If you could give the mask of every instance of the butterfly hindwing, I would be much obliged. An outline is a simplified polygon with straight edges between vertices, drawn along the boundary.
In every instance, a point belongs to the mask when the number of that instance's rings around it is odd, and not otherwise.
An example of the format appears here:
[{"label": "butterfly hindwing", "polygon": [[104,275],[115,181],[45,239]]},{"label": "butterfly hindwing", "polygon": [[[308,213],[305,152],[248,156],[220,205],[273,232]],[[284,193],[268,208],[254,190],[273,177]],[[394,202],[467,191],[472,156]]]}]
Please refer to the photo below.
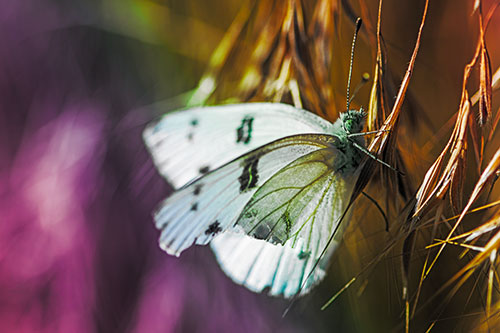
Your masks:
[{"label": "butterfly hindwing", "polygon": [[267,288],[269,294],[290,297],[299,292],[305,293],[325,275],[326,264],[339,240],[341,232],[339,232],[309,279],[303,283],[316,264],[338,225],[346,209],[353,187],[356,174],[341,172],[344,162],[342,152],[331,146],[308,153],[278,171],[256,191],[241,213],[237,223],[240,232],[227,233],[216,238],[211,245],[223,270],[234,280],[252,290],[262,292]]},{"label": "butterfly hindwing", "polygon": [[264,240],[256,239],[243,233],[235,232],[227,232],[214,238],[210,244],[222,269],[235,282],[242,285],[255,292],[266,292],[273,296],[281,295],[287,298],[291,297],[299,292],[303,294],[308,292],[310,288],[323,278],[325,274],[325,264],[329,258],[330,250],[304,285],[303,282],[314,267],[316,261],[310,257],[301,255],[301,239],[293,249],[289,244],[282,245],[269,243]]},{"label": "butterfly hindwing", "polygon": [[[256,191],[271,178],[288,165],[315,151],[331,148],[335,137],[330,135],[309,134],[287,137],[273,142],[244,155],[196,180],[177,191],[163,202],[155,214],[156,226],[163,231],[160,238],[161,247],[170,254],[177,255],[193,244],[206,244],[217,235],[229,229],[233,228],[245,207]],[[298,180],[288,179],[295,184]]]},{"label": "butterfly hindwing", "polygon": [[258,147],[287,136],[306,133],[332,133],[333,125],[327,121],[309,112],[289,105],[276,103],[246,103],[239,104],[194,108],[168,113],[158,121],[149,125],[145,130],[143,136],[154,161],[160,172],[175,188],[179,188],[191,181]]},{"label": "butterfly hindwing", "polygon": [[259,188],[246,207],[237,223],[244,227],[245,231],[255,237],[267,240],[276,243],[284,243],[293,236],[296,238],[303,228],[303,222],[307,223],[308,219],[304,220],[303,216],[308,215],[311,220],[311,224],[314,224],[314,217],[318,207],[324,200],[330,189],[337,170],[335,154],[337,150],[333,148],[327,148],[312,152],[294,161],[278,172]]}]

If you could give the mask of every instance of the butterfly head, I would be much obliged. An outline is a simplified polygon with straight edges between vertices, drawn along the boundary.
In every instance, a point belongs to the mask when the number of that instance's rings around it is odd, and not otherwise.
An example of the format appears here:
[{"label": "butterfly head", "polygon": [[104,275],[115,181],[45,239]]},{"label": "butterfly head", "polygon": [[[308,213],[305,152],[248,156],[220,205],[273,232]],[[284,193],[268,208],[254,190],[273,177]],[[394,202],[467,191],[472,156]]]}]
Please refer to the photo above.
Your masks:
[{"label": "butterfly head", "polygon": [[359,133],[363,130],[365,119],[367,115],[363,109],[358,110],[350,110],[340,115],[340,119],[342,123],[343,128],[347,134]]}]

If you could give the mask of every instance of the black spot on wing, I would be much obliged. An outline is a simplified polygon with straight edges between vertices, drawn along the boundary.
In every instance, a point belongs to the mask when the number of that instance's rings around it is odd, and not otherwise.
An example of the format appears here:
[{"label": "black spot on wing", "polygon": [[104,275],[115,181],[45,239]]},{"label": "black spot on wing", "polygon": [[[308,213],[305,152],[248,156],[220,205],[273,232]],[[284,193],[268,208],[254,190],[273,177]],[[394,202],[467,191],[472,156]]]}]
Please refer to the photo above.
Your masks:
[{"label": "black spot on wing", "polygon": [[205,174],[209,172],[210,168],[209,166],[204,166],[200,168],[199,171],[200,174]]},{"label": "black spot on wing", "polygon": [[268,285],[269,286],[267,286],[263,288],[261,293],[267,295],[271,292],[272,287]]},{"label": "black spot on wing", "polygon": [[198,209],[198,203],[196,202],[193,204],[192,205],[190,209],[192,211],[197,211]]},{"label": "black spot on wing", "polygon": [[209,226],[205,231],[205,235],[215,235],[223,230],[222,229],[220,226],[220,224],[216,219],[216,221],[209,225]]},{"label": "black spot on wing", "polygon": [[237,143],[243,142],[241,143],[247,144],[251,141],[252,137],[253,125],[254,118],[250,116],[245,116],[242,121],[241,125],[236,129],[237,139]]},{"label": "black spot on wing", "polygon": [[269,236],[271,232],[270,228],[266,225],[268,224],[260,224],[255,230],[252,235],[253,237],[257,239],[266,240]]},{"label": "black spot on wing", "polygon": [[283,222],[285,223],[285,227],[286,237],[288,239],[290,238],[290,234],[292,226],[292,222],[290,218],[289,213],[290,212],[286,211],[285,212],[282,216]]},{"label": "black spot on wing", "polygon": [[240,184],[240,193],[244,192],[257,186],[257,184],[259,177],[257,168],[258,166],[259,158],[258,156],[254,156],[245,160],[243,164],[243,171],[238,179]]},{"label": "black spot on wing", "polygon": [[271,241],[271,243],[276,244],[281,244],[284,242],[281,239],[274,235],[272,235],[270,239]]},{"label": "black spot on wing", "polygon": [[203,184],[196,184],[194,187],[193,195],[194,194],[196,196],[198,196],[201,192],[201,190],[203,186]]},{"label": "black spot on wing", "polygon": [[198,119],[194,118],[195,119],[192,119],[190,123],[192,127],[193,126],[194,127],[198,125],[199,123]]},{"label": "black spot on wing", "polygon": [[311,253],[310,251],[305,251],[301,250],[301,251],[298,255],[298,259],[301,260],[308,259],[310,257]]}]

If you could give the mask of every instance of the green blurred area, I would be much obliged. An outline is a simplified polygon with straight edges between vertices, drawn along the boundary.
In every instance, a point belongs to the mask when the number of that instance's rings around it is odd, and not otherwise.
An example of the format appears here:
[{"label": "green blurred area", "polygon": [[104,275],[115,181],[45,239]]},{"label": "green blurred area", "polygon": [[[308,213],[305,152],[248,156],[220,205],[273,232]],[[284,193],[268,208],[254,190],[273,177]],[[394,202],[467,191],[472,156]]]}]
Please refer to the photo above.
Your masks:
[{"label": "green blurred area", "polygon": [[107,32],[111,38],[122,41],[119,46],[124,58],[133,59],[134,70],[142,74],[144,93],[151,97],[147,100],[157,101],[174,98],[171,107],[178,107],[186,102],[182,94],[196,87],[199,79],[206,68],[209,58],[223,36],[225,31],[232,21],[241,3],[220,0],[205,2],[189,0],[187,1],[105,0],[103,1],[91,1],[69,8],[83,24]]}]

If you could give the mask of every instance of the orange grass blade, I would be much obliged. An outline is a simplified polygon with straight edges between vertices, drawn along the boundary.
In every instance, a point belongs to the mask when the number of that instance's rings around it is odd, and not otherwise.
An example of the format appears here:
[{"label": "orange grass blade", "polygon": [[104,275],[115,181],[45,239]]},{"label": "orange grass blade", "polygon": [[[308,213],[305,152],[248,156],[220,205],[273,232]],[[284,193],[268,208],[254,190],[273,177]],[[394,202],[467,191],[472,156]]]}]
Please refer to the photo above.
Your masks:
[{"label": "orange grass blade", "polygon": [[367,121],[367,131],[373,131],[380,128],[382,124],[380,119],[384,119],[386,113],[385,108],[385,103],[384,99],[385,95],[383,81],[385,62],[385,49],[382,44],[383,42],[381,32],[381,18],[382,0],[379,3],[377,25],[377,51],[373,82],[369,101]]},{"label": "orange grass blade", "polygon": [[392,130],[394,129],[400,114],[402,105],[406,94],[413,71],[416,59],[419,49],[421,41],[421,37],[427,14],[429,0],[426,0],[424,10],[415,45],[412,55],[396,99],[395,103],[391,112],[380,129],[381,131],[380,135],[376,136],[369,147],[369,151],[374,151],[376,146],[378,148],[377,152],[381,153],[386,148],[389,137],[393,134]]},{"label": "orange grass blade", "polygon": [[485,37],[485,28],[483,24],[482,12],[481,3],[479,6],[479,15],[480,39],[481,43],[480,58],[480,85],[479,90],[480,94],[479,105],[479,122],[480,126],[484,126],[489,118],[491,114],[492,100],[492,90],[491,67],[490,60],[486,46]]},{"label": "orange grass blade", "polygon": [[464,217],[472,205],[478,197],[486,185],[496,178],[496,174],[499,169],[500,171],[500,148],[499,148],[484,171],[477,183],[473,191],[467,204],[463,210],[462,213],[445,240],[446,242],[442,244],[439,250],[427,272],[427,275],[435,263],[442,252],[447,243],[451,238],[454,233],[462,221]]}]

